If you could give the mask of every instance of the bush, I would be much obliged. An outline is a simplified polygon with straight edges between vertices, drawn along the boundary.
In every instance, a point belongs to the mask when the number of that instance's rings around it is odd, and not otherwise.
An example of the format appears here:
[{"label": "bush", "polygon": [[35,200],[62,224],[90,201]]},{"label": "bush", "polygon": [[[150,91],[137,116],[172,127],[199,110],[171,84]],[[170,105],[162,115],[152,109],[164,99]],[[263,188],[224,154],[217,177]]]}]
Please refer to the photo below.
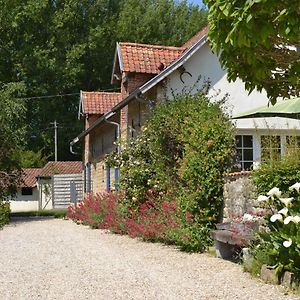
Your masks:
[{"label": "bush", "polygon": [[9,223],[9,219],[10,207],[9,202],[4,201],[0,200],[0,230],[4,225]]},{"label": "bush", "polygon": [[[172,101],[160,104],[153,110],[151,119],[143,127],[139,137],[122,146],[122,152],[120,156],[115,154],[107,159],[108,163],[120,167],[121,172],[120,187],[124,194],[119,203],[120,208],[127,215],[129,209],[136,214],[148,200],[147,194],[150,190],[154,192],[159,196],[155,200],[155,206],[158,210],[162,209],[162,204],[174,200],[178,211],[179,229],[173,232],[172,241],[182,246],[185,250],[196,251],[204,251],[211,241],[209,232],[214,222],[218,221],[223,201],[223,175],[228,169],[231,162],[234,130],[228,116],[223,113],[219,103],[213,103],[203,94],[194,95],[183,95]],[[126,217],[131,218],[130,214]]]},{"label": "bush", "polygon": [[111,193],[99,193],[95,195],[90,194],[81,202],[77,205],[72,205],[68,207],[67,215],[66,216],[71,219],[78,221],[85,225],[88,225],[92,228],[109,229],[114,232],[122,233],[121,227],[123,223],[121,219],[120,219],[122,214],[119,212],[117,207],[120,196],[119,194]]},{"label": "bush", "polygon": [[287,191],[290,186],[296,182],[300,182],[300,150],[296,148],[297,149],[287,149],[286,155],[280,160],[269,160],[264,163],[257,169],[252,172],[252,178],[253,182],[256,187],[259,194],[265,194],[274,187],[278,187],[281,191]]}]

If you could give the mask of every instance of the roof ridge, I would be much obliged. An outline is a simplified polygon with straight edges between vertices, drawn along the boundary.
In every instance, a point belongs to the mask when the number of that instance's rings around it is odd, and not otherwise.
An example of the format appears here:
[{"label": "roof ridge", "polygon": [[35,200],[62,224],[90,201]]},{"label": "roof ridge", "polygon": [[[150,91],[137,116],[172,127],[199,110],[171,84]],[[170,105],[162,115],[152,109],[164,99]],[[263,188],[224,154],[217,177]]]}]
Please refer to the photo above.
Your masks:
[{"label": "roof ridge", "polygon": [[86,93],[93,94],[91,93],[106,94],[121,94],[121,92],[111,92],[97,91],[82,91],[82,93]]},{"label": "roof ridge", "polygon": [[174,50],[181,50],[183,51],[187,48],[180,46],[182,47],[170,46],[161,45],[147,44],[138,43],[126,42],[119,42],[120,45],[123,46],[121,45],[133,46],[137,46],[149,48],[165,49]]},{"label": "roof ridge", "polygon": [[184,47],[186,49],[191,47],[201,38],[208,33],[208,26],[206,26],[199,31],[192,37],[183,44],[182,47]]}]

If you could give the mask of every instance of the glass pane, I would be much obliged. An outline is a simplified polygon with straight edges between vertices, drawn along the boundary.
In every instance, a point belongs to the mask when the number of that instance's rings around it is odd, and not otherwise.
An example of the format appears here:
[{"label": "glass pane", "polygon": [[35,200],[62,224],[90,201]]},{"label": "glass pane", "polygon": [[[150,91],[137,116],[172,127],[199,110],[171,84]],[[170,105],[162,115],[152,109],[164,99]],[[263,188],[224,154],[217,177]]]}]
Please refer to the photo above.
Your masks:
[{"label": "glass pane", "polygon": [[237,154],[238,160],[242,160],[242,149],[237,149]]},{"label": "glass pane", "polygon": [[271,137],[271,147],[274,148],[281,148],[281,141],[280,136],[273,136],[275,137]]},{"label": "glass pane", "polygon": [[286,143],[290,146],[295,147],[299,147],[300,145],[300,137],[298,136],[286,136]]},{"label": "glass pane", "polygon": [[251,149],[244,149],[244,158],[242,159],[249,161],[253,161],[253,150]]},{"label": "glass pane", "polygon": [[242,136],[240,135],[238,135],[235,137],[236,141],[236,147],[241,148],[242,146]]},{"label": "glass pane", "polygon": [[253,136],[249,135],[244,135],[243,138],[243,147],[249,148],[253,148]]},{"label": "glass pane", "polygon": [[244,170],[251,170],[252,168],[253,163],[251,162],[244,162]]},{"label": "glass pane", "polygon": [[269,148],[270,146],[270,137],[268,136],[261,136],[261,148]]},{"label": "glass pane", "polygon": [[272,149],[271,152],[271,159],[276,160],[280,160],[281,154],[281,153],[280,149]]},{"label": "glass pane", "polygon": [[261,155],[261,159],[262,161],[266,161],[266,160],[270,159],[271,155],[270,154],[270,149],[268,148],[262,148]]}]

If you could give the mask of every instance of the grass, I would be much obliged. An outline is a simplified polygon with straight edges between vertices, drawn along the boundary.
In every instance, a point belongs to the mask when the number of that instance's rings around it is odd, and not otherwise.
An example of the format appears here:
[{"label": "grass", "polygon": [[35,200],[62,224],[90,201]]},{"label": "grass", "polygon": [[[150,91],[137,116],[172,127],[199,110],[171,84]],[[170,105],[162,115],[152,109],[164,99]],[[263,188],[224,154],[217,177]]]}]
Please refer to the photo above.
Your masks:
[{"label": "grass", "polygon": [[65,209],[55,209],[51,210],[42,210],[36,211],[18,212],[10,213],[10,217],[27,217],[44,216],[52,216],[55,218],[63,218],[66,216],[67,210]]}]

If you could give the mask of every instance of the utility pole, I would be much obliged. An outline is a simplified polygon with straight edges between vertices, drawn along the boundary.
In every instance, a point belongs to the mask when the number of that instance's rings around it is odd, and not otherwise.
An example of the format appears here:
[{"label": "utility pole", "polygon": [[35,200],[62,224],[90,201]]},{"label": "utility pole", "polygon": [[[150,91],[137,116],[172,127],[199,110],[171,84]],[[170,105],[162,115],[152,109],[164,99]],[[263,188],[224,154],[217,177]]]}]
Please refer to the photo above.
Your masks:
[{"label": "utility pole", "polygon": [[57,160],[57,130],[58,126],[56,125],[58,125],[56,121],[56,119],[53,123],[49,123],[54,125],[53,129],[54,127],[54,134],[55,150],[55,163]]},{"label": "utility pole", "polygon": [[55,119],[54,124],[55,138],[55,163],[57,160],[57,123]]}]

